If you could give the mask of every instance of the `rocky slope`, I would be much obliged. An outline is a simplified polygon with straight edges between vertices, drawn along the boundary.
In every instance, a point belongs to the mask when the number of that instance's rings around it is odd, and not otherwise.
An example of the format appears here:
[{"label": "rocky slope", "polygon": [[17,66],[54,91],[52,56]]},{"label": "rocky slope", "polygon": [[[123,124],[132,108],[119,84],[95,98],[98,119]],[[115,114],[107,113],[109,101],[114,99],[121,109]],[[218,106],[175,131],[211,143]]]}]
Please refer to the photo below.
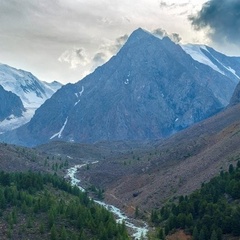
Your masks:
[{"label": "rocky slope", "polygon": [[237,84],[236,79],[232,79],[193,59],[180,47],[167,38],[161,40],[141,29],[137,29],[131,36],[116,56],[82,80],[75,84],[69,84],[63,87],[40,107],[30,122],[23,127],[1,138],[9,142],[31,146],[55,140],[61,140],[79,142],[92,142],[105,140],[109,141],[124,140],[144,140],[164,138],[214,114],[227,105]]},{"label": "rocky slope", "polygon": [[13,93],[9,91],[4,90],[4,89],[0,84],[0,121],[2,121],[7,118],[15,117],[19,117],[22,116],[22,115],[25,110],[21,100],[18,96]]},{"label": "rocky slope", "polygon": [[235,89],[235,90],[231,99],[230,102],[229,106],[232,106],[237,104],[240,103],[240,82]]}]

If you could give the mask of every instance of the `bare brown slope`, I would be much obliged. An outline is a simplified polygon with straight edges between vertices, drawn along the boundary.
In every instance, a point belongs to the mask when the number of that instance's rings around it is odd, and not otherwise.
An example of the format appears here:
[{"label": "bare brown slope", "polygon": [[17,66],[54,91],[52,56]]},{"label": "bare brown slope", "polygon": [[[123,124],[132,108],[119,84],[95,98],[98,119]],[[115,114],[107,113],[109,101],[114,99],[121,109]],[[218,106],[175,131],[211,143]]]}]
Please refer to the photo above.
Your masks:
[{"label": "bare brown slope", "polygon": [[113,157],[100,162],[99,164],[94,165],[88,170],[83,170],[78,174],[81,174],[81,178],[92,184],[102,187],[106,189],[105,197],[107,201],[117,204],[121,207],[133,206],[133,208],[138,206],[142,209],[149,210],[154,207],[158,207],[174,196],[189,193],[200,186],[200,184],[209,180],[223,169],[227,169],[230,162],[234,162],[240,158],[240,104],[228,109],[209,119],[183,131],[168,139],[163,142],[155,142],[155,150],[143,151],[137,150],[116,159]]}]

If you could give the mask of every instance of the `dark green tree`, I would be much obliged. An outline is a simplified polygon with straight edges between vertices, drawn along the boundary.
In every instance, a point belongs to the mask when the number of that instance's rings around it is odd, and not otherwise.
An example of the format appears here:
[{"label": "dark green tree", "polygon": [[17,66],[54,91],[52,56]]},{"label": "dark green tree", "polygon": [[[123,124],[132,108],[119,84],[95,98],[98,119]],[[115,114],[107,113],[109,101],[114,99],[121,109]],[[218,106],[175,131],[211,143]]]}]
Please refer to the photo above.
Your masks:
[{"label": "dark green tree", "polygon": [[195,226],[193,230],[193,240],[198,240],[199,239],[198,236],[199,238],[199,233],[197,227]]},{"label": "dark green tree", "polygon": [[53,224],[50,231],[51,240],[57,240],[57,231],[55,225],[56,224]]},{"label": "dark green tree", "polygon": [[210,240],[218,240],[218,238],[217,234],[215,230],[213,230],[211,234],[211,236]]}]

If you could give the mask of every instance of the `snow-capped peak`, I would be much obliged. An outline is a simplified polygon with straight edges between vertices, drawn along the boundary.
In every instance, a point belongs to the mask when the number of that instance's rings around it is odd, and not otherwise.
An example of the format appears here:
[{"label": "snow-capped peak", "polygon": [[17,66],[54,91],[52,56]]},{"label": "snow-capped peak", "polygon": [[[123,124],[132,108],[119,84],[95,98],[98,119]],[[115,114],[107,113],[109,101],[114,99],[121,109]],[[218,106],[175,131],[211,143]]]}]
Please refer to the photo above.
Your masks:
[{"label": "snow-capped peak", "polygon": [[9,118],[0,123],[0,127],[1,131],[6,130],[10,130],[14,128],[18,127],[24,124],[30,120],[34,114],[36,109],[38,108],[59,89],[62,85],[56,82],[50,83],[46,83],[41,81],[35,77],[32,73],[22,70],[14,68],[4,64],[0,64],[0,84],[6,91],[10,91],[20,97],[24,107],[26,110],[21,117],[15,118]]}]

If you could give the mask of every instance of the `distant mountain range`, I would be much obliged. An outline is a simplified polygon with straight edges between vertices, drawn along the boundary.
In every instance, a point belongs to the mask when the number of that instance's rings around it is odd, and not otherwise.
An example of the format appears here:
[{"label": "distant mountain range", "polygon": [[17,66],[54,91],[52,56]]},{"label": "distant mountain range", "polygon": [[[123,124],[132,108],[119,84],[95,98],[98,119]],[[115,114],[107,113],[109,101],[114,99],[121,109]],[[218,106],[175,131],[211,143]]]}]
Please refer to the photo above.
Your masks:
[{"label": "distant mountain range", "polygon": [[[0,115],[0,132],[4,132],[18,127],[24,124],[30,120],[34,113],[36,109],[44,103],[46,99],[50,98],[62,85],[57,82],[48,83],[38,80],[32,73],[17,69],[4,64],[0,64],[0,80],[1,92],[6,91],[13,96],[15,95],[15,97],[11,97],[6,98],[6,96],[2,94],[0,96],[3,100],[0,104],[0,108],[9,109]],[[14,111],[11,110],[13,107]]]},{"label": "distant mountain range", "polygon": [[63,140],[73,142],[86,142],[128,140],[139,140],[162,139],[175,133],[218,112],[228,105],[239,80],[240,70],[240,58],[229,57],[219,53],[209,47],[189,45],[180,47],[168,38],[159,39],[143,29],[136,29],[131,35],[126,43],[117,54],[101,67],[97,68],[94,72],[75,84],[68,84],[64,86],[38,108],[35,114],[29,123],[9,133],[1,135],[1,139],[7,142],[31,146],[55,140]]}]

